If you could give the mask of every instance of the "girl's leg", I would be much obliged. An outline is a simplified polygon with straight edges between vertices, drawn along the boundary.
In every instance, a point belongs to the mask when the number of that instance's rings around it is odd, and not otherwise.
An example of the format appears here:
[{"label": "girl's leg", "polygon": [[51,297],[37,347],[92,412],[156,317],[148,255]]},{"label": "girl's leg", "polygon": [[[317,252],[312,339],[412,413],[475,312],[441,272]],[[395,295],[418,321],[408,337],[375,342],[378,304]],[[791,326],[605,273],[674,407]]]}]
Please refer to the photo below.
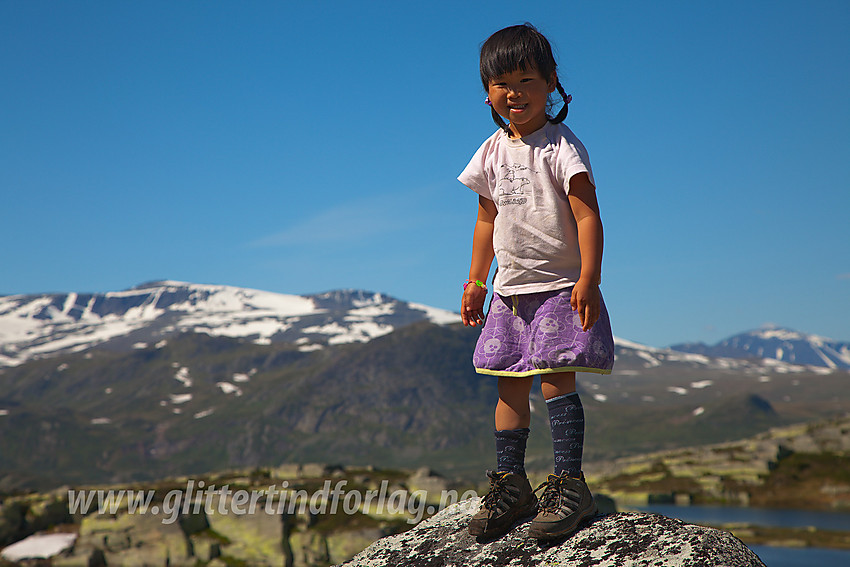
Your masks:
[{"label": "girl's leg", "polygon": [[533,378],[520,378],[500,377],[498,382],[499,398],[495,414],[495,439],[497,458],[497,472],[512,472],[525,475],[524,467],[526,446],[529,430],[530,419],[529,394]]},{"label": "girl's leg", "polygon": [[541,375],[541,388],[544,399],[548,400],[559,396],[571,394],[576,391],[576,379],[575,372],[561,372],[559,373],[545,374]]},{"label": "girl's leg", "polygon": [[537,511],[537,501],[524,470],[525,450],[530,424],[529,394],[533,378],[520,378],[500,377],[498,383],[499,399],[495,413],[495,432],[498,466],[497,472],[489,471],[490,487],[479,510],[469,521],[468,530],[472,536],[492,538],[507,532],[518,519],[533,516]]},{"label": "girl's leg", "polygon": [[597,509],[592,495],[582,477],[581,467],[584,433],[584,412],[575,387],[575,374],[570,372],[544,375],[542,379],[542,389],[549,413],[555,456],[555,475],[551,475],[543,485],[545,489],[539,501],[539,513],[529,526],[528,536],[542,540],[549,540],[563,537],[575,531],[583,519],[595,514]]},{"label": "girl's leg", "polygon": [[530,424],[530,416],[529,395],[532,384],[533,377],[518,378],[508,377],[498,377],[498,388],[499,398],[495,413],[495,422],[496,430],[504,430],[524,428],[528,428]]},{"label": "girl's leg", "polygon": [[565,473],[574,478],[580,478],[581,474],[585,425],[583,407],[576,391],[576,381],[574,372],[562,372],[564,373],[544,374],[541,378],[541,388],[543,395],[546,400],[550,421],[555,461],[555,475],[559,476]]}]

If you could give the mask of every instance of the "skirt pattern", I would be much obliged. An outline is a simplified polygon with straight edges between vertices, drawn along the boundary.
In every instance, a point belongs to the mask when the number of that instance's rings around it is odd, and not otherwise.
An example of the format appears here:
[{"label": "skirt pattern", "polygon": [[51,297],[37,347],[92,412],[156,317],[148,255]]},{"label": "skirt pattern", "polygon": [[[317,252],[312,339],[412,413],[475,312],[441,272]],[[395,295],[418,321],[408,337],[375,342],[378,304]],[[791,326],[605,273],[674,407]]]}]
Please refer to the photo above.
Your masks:
[{"label": "skirt pattern", "polygon": [[587,333],[583,331],[579,314],[572,309],[570,302],[572,291],[571,287],[559,290],[505,297],[494,293],[486,319],[473,356],[473,364],[478,373],[494,375],[519,377],[558,372],[573,371],[610,374],[614,362],[614,343],[608,314],[602,299],[600,318]]}]

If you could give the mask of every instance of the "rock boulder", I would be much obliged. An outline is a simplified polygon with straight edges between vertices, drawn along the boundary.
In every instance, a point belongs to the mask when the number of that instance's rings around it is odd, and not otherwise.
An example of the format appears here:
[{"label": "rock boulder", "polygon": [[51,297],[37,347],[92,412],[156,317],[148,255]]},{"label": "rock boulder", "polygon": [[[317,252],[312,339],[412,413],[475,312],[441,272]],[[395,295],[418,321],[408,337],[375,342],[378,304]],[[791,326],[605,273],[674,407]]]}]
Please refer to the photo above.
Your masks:
[{"label": "rock boulder", "polygon": [[597,516],[587,522],[573,535],[560,541],[543,544],[527,537],[527,523],[516,526],[504,537],[491,541],[476,540],[465,530],[468,520],[480,506],[480,498],[461,502],[446,509],[407,532],[379,540],[343,565],[349,567],[464,567],[529,566],[550,567],[571,565],[585,567],[765,567],[763,562],[738,539],[729,533],[715,529],[693,525],[663,516],[643,513],[623,513]]}]

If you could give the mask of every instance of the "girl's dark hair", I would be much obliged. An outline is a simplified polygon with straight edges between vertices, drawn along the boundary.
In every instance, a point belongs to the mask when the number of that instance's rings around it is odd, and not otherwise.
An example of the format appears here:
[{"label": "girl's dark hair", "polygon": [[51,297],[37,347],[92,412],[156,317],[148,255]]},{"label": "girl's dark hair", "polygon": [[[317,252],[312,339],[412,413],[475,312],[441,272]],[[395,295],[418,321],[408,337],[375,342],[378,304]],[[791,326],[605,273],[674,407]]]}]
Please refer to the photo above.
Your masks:
[{"label": "girl's dark hair", "polygon": [[[489,90],[490,81],[502,75],[518,70],[525,71],[535,67],[547,81],[556,72],[557,66],[549,41],[530,23],[505,28],[494,33],[483,43],[480,53],[480,73],[485,92]],[[556,80],[556,89],[565,102],[556,117],[548,119],[553,123],[560,123],[566,118],[568,111],[568,98],[560,82]],[[492,116],[498,126],[510,134],[509,128],[500,115],[491,107]]]}]

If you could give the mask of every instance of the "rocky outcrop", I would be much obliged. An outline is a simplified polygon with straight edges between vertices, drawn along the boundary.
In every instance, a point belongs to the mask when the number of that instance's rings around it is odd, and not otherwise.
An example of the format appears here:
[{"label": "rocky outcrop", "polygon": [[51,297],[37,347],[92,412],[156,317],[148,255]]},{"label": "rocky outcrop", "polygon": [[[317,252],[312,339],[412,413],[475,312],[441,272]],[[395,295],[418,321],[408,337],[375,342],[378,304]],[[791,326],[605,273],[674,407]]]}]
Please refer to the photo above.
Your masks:
[{"label": "rocky outcrop", "polygon": [[29,495],[21,497],[4,497],[0,493],[0,548],[57,525],[66,524],[73,521],[68,511],[68,501],[61,489],[50,493]]},{"label": "rocky outcrop", "polygon": [[652,453],[592,464],[584,468],[595,490],[611,495],[620,505],[641,506],[654,503],[748,505],[759,507],[835,510],[850,510],[850,483],[842,473],[850,463],[850,415],[845,417],[772,429],[753,437],[732,442]]},{"label": "rocky outcrop", "polygon": [[343,565],[349,567],[418,567],[533,566],[580,565],[584,567],[687,567],[710,566],[737,567],[764,567],[764,563],[739,540],[727,532],[689,524],[655,514],[625,513],[598,516],[585,524],[580,530],[565,540],[542,545],[526,536],[527,524],[517,526],[505,536],[494,541],[478,541],[467,533],[467,521],[480,505],[480,499],[470,499],[450,507],[405,533],[381,539]]}]

